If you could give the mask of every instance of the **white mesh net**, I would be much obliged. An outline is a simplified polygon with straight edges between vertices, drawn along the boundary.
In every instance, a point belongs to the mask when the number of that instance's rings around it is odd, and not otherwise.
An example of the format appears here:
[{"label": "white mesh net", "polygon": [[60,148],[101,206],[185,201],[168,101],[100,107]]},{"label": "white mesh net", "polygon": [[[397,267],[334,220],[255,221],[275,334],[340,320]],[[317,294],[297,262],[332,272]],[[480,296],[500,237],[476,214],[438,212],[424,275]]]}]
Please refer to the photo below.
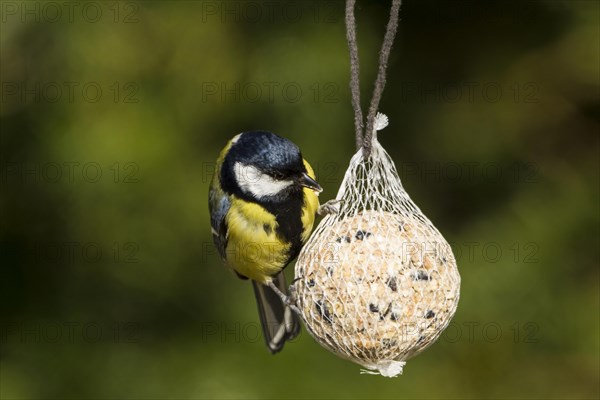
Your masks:
[{"label": "white mesh net", "polygon": [[[295,267],[295,282],[291,289],[298,310],[312,336],[323,346],[342,357],[352,360],[371,371],[362,371],[390,377],[400,375],[406,360],[422,351],[436,340],[454,315],[459,298],[460,276],[450,246],[434,226],[413,202],[403,188],[392,160],[378,142],[374,131],[371,156],[366,160],[361,149],[352,158],[337,196],[337,211],[328,215],[322,220],[301,252]],[[387,125],[387,117],[378,113],[375,129],[379,130]]]}]

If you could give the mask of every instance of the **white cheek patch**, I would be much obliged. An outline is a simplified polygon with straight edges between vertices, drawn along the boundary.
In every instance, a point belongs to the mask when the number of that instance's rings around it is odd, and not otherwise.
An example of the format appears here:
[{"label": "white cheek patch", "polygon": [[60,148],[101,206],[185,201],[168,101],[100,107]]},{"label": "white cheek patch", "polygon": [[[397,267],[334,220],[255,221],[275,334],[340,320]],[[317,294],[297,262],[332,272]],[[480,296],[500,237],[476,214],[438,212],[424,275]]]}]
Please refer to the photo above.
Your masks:
[{"label": "white cheek patch", "polygon": [[259,171],[256,167],[238,162],[234,166],[234,173],[238,184],[243,191],[252,195],[257,198],[261,198],[276,195],[280,192],[293,184],[293,181],[281,181],[273,179],[272,177]]}]

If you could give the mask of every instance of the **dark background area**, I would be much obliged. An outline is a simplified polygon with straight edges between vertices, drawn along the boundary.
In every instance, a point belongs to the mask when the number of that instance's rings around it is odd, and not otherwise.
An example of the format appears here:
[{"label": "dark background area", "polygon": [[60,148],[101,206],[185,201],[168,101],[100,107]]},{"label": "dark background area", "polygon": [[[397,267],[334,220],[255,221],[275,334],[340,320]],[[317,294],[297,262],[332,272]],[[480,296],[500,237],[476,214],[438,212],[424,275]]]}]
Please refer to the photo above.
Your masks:
[{"label": "dark background area", "polygon": [[[380,110],[390,116],[390,124],[378,137],[395,161],[407,192],[453,246],[462,278],[461,298],[456,317],[437,343],[407,364],[403,376],[393,379],[358,374],[360,367],[324,351],[305,331],[280,354],[271,357],[262,342],[251,286],[225,270],[211,243],[206,194],[218,152],[232,136],[244,130],[267,129],[294,140],[315,168],[323,188],[322,201],[334,197],[354,148],[353,118],[348,87],[349,73],[342,1],[286,1],[276,2],[214,1],[82,2],[1,1],[0,206],[0,397],[4,399],[71,398],[599,398],[599,65],[600,9],[598,1],[501,1],[405,0]],[[358,0],[357,15],[363,105],[369,100],[390,2]]]}]

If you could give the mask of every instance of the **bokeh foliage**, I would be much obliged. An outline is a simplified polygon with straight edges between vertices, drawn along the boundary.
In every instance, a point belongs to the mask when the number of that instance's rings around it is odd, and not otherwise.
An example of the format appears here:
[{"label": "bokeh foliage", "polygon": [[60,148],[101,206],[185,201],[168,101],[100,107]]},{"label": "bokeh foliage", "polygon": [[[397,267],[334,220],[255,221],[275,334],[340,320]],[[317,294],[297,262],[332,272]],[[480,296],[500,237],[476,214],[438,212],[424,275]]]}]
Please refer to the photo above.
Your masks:
[{"label": "bokeh foliage", "polygon": [[[206,1],[78,2],[72,18],[61,1],[58,21],[46,2],[1,2],[1,190],[0,207],[1,277],[0,398],[598,398],[599,394],[599,82],[599,5],[595,0],[405,1],[381,109],[392,121],[379,138],[396,162],[408,193],[454,246],[463,281],[458,312],[446,336],[407,365],[404,376],[392,380],[358,375],[359,367],[339,359],[319,347],[306,333],[275,357],[268,354],[257,331],[257,318],[251,287],[225,270],[212,247],[207,209],[207,188],[216,155],[231,136],[247,129],[268,129],[294,140],[314,167],[325,190],[322,199],[333,198],[354,149],[353,121],[348,88],[349,70],[341,1],[288,1],[276,2]],[[389,2],[360,1],[357,10],[363,104],[368,102]],[[97,86],[103,91],[97,102],[91,100]]]}]

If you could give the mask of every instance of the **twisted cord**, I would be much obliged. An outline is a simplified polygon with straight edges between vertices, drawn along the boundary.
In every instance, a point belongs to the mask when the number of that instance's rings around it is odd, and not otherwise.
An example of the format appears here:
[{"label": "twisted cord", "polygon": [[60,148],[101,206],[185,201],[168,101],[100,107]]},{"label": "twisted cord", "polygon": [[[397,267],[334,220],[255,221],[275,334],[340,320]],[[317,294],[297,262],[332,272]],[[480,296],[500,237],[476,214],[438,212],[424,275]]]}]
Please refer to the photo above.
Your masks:
[{"label": "twisted cord", "polygon": [[352,106],[354,110],[354,119],[356,143],[357,151],[363,144],[363,135],[362,131],[364,123],[360,102],[359,69],[359,62],[358,49],[356,35],[356,22],[354,14],[355,0],[347,0],[346,5],[346,12],[345,16],[346,26],[346,34],[350,57],[350,68],[351,72],[350,79],[350,87],[352,98]]},{"label": "twisted cord", "polygon": [[369,157],[371,152],[373,129],[378,108],[386,82],[386,74],[389,57],[397,30],[398,24],[398,19],[401,0],[393,0],[386,32],[380,53],[378,73],[369,109],[367,120],[367,126],[363,138],[363,154],[365,159]]}]

